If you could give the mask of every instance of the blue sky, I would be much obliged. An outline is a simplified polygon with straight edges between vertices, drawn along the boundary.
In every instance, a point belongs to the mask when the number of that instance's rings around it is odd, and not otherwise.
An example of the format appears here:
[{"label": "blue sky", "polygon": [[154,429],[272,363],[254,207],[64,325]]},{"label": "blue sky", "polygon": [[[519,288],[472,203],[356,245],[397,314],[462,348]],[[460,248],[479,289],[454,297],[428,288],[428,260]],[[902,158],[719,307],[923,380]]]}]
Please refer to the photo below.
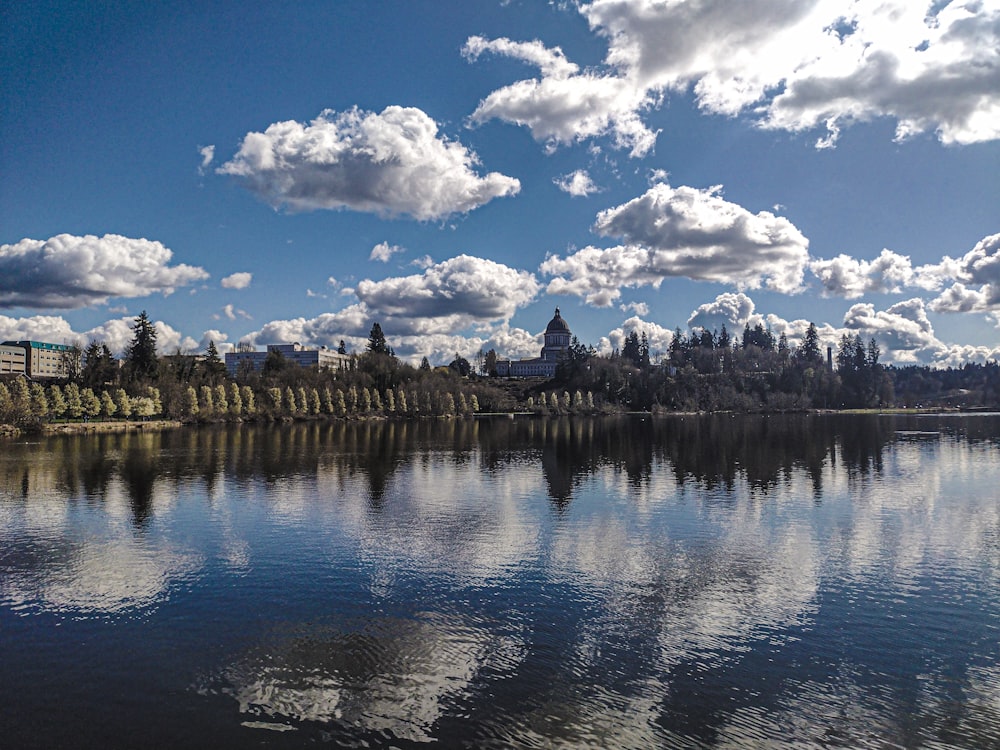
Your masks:
[{"label": "blue sky", "polygon": [[797,342],[811,321],[831,345],[845,332],[878,339],[885,361],[945,365],[1000,357],[1000,2],[765,0],[534,2],[337,2],[290,3],[9,2],[0,9],[0,338],[106,342],[118,351],[130,340],[129,322],[144,308],[158,325],[161,352],[283,341],[361,348],[376,320],[399,355],[442,362],[486,348],[511,357],[538,355],[541,333],[557,305],[580,340],[609,352],[632,330],[645,331],[657,351],[665,351],[675,327],[740,330],[759,322]]}]

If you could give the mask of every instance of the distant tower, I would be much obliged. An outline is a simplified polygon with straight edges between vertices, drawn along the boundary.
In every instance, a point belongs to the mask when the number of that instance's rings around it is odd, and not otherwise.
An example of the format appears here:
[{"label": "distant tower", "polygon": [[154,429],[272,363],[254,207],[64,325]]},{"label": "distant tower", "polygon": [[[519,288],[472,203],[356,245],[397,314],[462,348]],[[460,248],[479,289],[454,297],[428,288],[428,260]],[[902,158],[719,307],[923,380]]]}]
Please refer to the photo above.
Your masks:
[{"label": "distant tower", "polygon": [[561,316],[559,307],[556,307],[554,316],[547,326],[544,335],[544,345],[541,351],[541,359],[548,361],[556,361],[562,358],[569,348],[572,334],[568,325]]}]

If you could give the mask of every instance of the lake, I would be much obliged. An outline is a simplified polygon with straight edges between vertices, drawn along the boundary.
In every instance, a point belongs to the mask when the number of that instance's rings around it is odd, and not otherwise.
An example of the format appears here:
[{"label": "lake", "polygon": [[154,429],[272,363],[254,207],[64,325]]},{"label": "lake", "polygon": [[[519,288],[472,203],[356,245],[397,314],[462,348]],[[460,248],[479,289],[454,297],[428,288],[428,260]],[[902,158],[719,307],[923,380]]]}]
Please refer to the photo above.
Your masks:
[{"label": "lake", "polygon": [[1000,748],[1000,415],[891,415],[679,416],[299,424],[26,438],[0,442],[0,744],[10,748],[263,747],[511,747],[734,748],[811,747]]}]

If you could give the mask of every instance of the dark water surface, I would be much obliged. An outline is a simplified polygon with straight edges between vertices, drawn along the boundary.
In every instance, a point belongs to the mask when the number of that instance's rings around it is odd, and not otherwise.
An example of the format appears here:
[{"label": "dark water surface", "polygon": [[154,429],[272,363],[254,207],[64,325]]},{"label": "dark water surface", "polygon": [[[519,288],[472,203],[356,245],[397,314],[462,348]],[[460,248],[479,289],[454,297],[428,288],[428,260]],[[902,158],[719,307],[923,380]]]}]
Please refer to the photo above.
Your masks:
[{"label": "dark water surface", "polygon": [[854,747],[1000,748],[1000,416],[727,416],[703,417],[472,421],[396,424],[315,424],[25,439],[0,443],[0,748],[296,747],[310,744],[361,747],[634,747]]}]

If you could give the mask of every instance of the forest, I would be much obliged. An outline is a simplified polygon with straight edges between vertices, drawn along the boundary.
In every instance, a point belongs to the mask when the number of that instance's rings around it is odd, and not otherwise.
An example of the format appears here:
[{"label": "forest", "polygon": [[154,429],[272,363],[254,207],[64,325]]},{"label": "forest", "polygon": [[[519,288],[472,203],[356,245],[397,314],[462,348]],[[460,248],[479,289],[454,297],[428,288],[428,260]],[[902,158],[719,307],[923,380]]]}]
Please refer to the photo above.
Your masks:
[{"label": "forest", "polygon": [[877,342],[844,335],[836,351],[823,351],[814,325],[796,348],[761,326],[746,326],[741,336],[703,330],[685,334],[677,329],[666,354],[652,355],[645,334],[630,333],[621,349],[604,356],[574,338],[553,380],[496,378],[496,351],[480,352],[473,363],[458,355],[447,365],[432,366],[425,357],[418,367],[398,359],[377,322],[373,324],[365,350],[352,356],[348,367],[338,371],[303,368],[286,360],[279,352],[270,352],[260,372],[247,368],[230,375],[213,342],[205,355],[157,353],[155,328],[144,311],[133,323],[133,339],[120,361],[103,342],[91,341],[66,379],[42,384],[19,376],[0,380],[0,423],[28,430],[55,421],[171,419],[186,422],[256,421],[334,418],[378,418],[459,417],[478,413],[521,412],[540,414],[699,411],[780,412],[828,409],[950,408],[955,409],[993,409],[1000,406],[1000,366],[996,361],[944,369],[884,366]]}]

